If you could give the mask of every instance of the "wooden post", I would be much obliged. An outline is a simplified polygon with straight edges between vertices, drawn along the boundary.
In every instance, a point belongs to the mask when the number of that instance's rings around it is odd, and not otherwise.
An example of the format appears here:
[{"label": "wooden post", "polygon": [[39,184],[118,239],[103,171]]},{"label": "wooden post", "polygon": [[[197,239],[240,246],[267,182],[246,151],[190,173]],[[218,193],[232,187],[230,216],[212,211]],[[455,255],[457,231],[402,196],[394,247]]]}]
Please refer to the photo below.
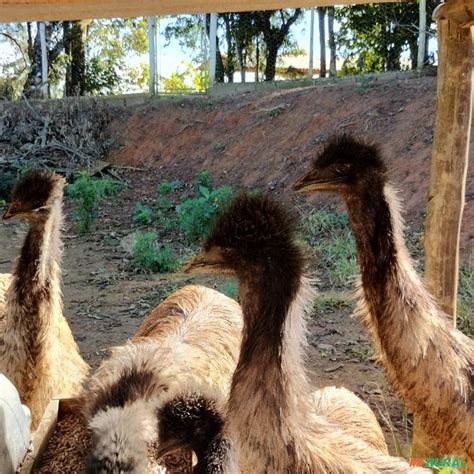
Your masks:
[{"label": "wooden post", "polygon": [[[451,0],[436,9],[434,16],[438,23],[439,58],[438,65],[437,111],[432,157],[431,175],[425,233],[425,276],[428,287],[446,313],[453,316],[453,324],[456,325],[456,306],[458,282],[460,229],[464,204],[472,114],[474,70],[474,15],[471,0]],[[412,457],[426,457],[434,453],[441,455],[450,453],[436,453],[432,442],[420,426],[419,420],[415,416],[414,423]]]},{"label": "wooden post", "polygon": [[438,76],[438,96],[437,113],[433,146],[431,174],[425,234],[425,276],[428,287],[446,313],[452,315],[455,322],[458,279],[460,229],[464,204],[472,113],[473,90],[474,40],[471,26],[462,27],[458,22],[446,18],[438,20],[439,55]]}]

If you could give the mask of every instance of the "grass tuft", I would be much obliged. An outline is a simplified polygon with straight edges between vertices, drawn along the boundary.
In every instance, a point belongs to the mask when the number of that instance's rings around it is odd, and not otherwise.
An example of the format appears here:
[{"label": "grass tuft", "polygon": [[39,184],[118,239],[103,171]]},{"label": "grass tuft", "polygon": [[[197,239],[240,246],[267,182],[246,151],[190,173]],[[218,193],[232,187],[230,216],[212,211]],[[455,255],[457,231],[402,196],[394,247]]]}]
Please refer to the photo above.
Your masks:
[{"label": "grass tuft", "polygon": [[160,246],[157,241],[157,234],[153,232],[137,232],[136,237],[135,244],[133,248],[133,257],[132,264],[136,267],[148,272],[153,272],[164,273],[176,271],[180,267],[181,262],[177,255],[170,245]]}]

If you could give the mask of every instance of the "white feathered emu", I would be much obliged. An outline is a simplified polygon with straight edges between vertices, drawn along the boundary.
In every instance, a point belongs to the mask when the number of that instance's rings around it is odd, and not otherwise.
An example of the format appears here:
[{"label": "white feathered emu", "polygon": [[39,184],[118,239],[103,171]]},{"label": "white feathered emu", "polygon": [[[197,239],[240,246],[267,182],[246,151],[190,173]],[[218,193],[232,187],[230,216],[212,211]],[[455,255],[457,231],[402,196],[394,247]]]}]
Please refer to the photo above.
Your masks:
[{"label": "white feathered emu", "polygon": [[18,389],[22,402],[29,407],[32,413],[32,430],[36,429],[45,409],[51,398],[68,398],[80,395],[83,383],[87,377],[89,368],[82,358],[69,326],[63,314],[60,261],[62,249],[61,237],[63,189],[66,181],[58,175],[44,171],[32,171],[18,182],[13,190],[12,201],[2,220],[25,219],[30,225],[4,296],[3,321],[0,337],[0,372],[5,374]]},{"label": "white feathered emu", "polygon": [[414,414],[441,454],[462,455],[474,467],[474,341],[453,327],[452,318],[443,313],[424,286],[415,269],[404,240],[403,224],[397,195],[389,180],[386,166],[379,148],[372,144],[347,135],[333,137],[317,157],[311,170],[295,184],[294,189],[305,192],[333,191],[340,193],[346,202],[352,227],[356,238],[361,270],[361,286],[358,291],[359,307],[356,312],[370,332],[390,382]]},{"label": "white feathered emu", "polygon": [[201,253],[193,259],[186,269],[190,272],[225,273],[236,274],[240,281],[240,301],[242,306],[244,325],[239,361],[233,377],[227,409],[227,430],[239,451],[241,472],[251,474],[278,473],[335,473],[354,474],[418,472],[431,472],[424,469],[412,469],[404,460],[388,456],[357,436],[357,430],[348,428],[352,422],[357,423],[357,413],[349,413],[346,422],[338,422],[324,415],[324,401],[314,407],[312,392],[304,367],[304,352],[306,344],[305,314],[313,302],[313,293],[304,272],[305,263],[302,251],[296,243],[294,219],[284,208],[267,197],[240,195],[219,218]]},{"label": "white feathered emu", "polygon": [[[165,454],[175,449],[193,450],[199,460],[194,472],[221,473],[212,467],[224,458],[229,465],[234,465],[232,445],[223,431],[223,406],[236,364],[241,340],[242,316],[240,307],[235,301],[216,291],[202,286],[189,285],[172,294],[147,317],[131,341],[112,349],[110,357],[104,360],[92,378],[86,398],[85,413],[94,434],[95,441],[88,467],[88,473],[144,473],[153,466],[148,464],[147,451],[150,444],[158,441],[158,452]],[[190,458],[183,454],[183,464]]]}]

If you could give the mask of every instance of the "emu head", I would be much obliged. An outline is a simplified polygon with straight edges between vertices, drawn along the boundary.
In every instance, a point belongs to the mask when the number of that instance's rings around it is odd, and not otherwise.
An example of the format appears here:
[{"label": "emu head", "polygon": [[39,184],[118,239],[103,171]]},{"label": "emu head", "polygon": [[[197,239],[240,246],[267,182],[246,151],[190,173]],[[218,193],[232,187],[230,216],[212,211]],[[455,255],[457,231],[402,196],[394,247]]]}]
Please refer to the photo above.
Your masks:
[{"label": "emu head", "polygon": [[314,161],[311,170],[297,180],[293,187],[295,191],[310,193],[325,191],[331,191],[357,195],[362,189],[370,189],[370,187],[385,183],[387,170],[378,147],[375,145],[349,135],[336,135],[330,139]]},{"label": "emu head", "polygon": [[269,270],[273,265],[277,265],[282,259],[296,261],[302,264],[302,253],[295,243],[295,219],[284,207],[266,196],[241,194],[231,204],[219,217],[213,229],[203,245],[203,250],[183,270],[190,273],[219,273],[236,275],[240,278],[249,276],[264,269]]},{"label": "emu head", "polygon": [[22,218],[34,221],[44,219],[49,213],[56,202],[62,199],[64,186],[66,182],[64,178],[55,174],[40,170],[36,170],[29,173],[19,181],[14,188],[12,195],[12,201],[9,207],[3,216],[3,220],[7,220],[15,218]]}]

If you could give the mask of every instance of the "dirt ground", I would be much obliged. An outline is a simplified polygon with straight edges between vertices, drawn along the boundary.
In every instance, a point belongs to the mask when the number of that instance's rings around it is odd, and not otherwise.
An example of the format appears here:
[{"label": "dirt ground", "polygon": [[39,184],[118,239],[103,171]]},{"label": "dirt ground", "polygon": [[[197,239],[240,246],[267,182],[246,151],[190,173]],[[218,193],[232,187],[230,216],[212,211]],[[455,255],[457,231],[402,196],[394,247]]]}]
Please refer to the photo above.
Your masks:
[{"label": "dirt ground", "polygon": [[[114,169],[130,186],[117,197],[108,200],[102,208],[95,230],[85,237],[76,236],[71,203],[66,201],[63,266],[65,311],[85,359],[96,368],[108,347],[122,343],[133,334],[145,315],[168,294],[186,284],[200,282],[217,288],[223,282],[180,274],[140,274],[131,268],[124,244],[132,230],[132,217],[136,201],[151,202],[156,196],[156,185],[166,178],[192,182],[197,171],[204,168],[210,170],[218,184],[230,184],[236,187],[257,187],[288,198],[290,185],[305,168],[318,147],[333,130],[361,132],[381,143],[387,154],[394,178],[403,192],[410,232],[421,232],[424,217],[434,120],[435,78],[424,78],[400,82],[363,86],[335,86],[250,94],[220,100],[205,98],[158,100],[147,105],[129,109],[116,109],[110,131],[115,146],[109,161],[124,168]],[[402,405],[387,385],[383,372],[373,359],[371,345],[366,331],[351,316],[352,307],[345,294],[337,294],[342,304],[314,315],[310,322],[310,351],[308,363],[315,386],[340,385],[349,388],[371,404],[386,430],[388,444],[394,446],[386,422],[390,417],[402,445],[407,445],[412,423],[404,418]],[[0,272],[10,271],[26,228],[24,224],[0,225]],[[469,170],[467,203],[464,218],[462,244],[464,254],[471,252],[474,239],[473,170],[472,164]],[[312,205],[327,204],[329,197],[313,199]]]}]

